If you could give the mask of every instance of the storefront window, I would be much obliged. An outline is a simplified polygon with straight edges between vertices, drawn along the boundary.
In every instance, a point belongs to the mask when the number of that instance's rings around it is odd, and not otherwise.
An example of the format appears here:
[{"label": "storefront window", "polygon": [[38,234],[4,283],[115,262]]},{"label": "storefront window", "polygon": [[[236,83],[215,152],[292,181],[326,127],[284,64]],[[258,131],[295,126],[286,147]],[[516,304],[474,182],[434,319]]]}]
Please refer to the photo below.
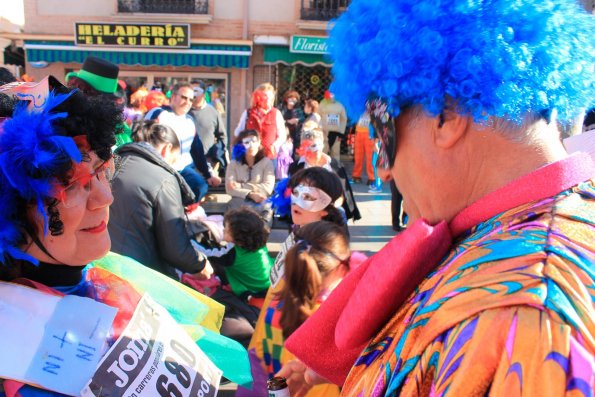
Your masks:
[{"label": "storefront window", "polygon": [[287,65],[279,64],[279,77],[278,90],[281,97],[286,90],[295,90],[305,99],[311,98],[319,101],[323,99],[324,91],[328,89],[332,79],[330,68],[319,65],[312,66],[296,65]]},{"label": "storefront window", "polygon": [[289,90],[294,90],[298,92],[303,100],[308,99],[322,100],[324,95],[324,91],[327,90],[332,80],[330,68],[321,65],[307,66],[298,64],[294,65],[279,64],[273,65],[254,65],[253,83],[255,89],[261,83],[269,82],[274,85],[277,90],[277,101],[280,103],[284,93]]}]

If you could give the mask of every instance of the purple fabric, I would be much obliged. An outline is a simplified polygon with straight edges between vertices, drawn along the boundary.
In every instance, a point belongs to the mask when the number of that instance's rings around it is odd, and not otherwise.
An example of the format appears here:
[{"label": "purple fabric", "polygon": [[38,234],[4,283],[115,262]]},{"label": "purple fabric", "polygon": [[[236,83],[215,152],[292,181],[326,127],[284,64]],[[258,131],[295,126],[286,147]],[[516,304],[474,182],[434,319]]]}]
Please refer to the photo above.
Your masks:
[{"label": "purple fabric", "polygon": [[260,397],[268,395],[267,389],[267,385],[268,377],[266,373],[263,369],[259,359],[256,355],[255,351],[252,349],[248,351],[253,381],[253,388],[252,390],[239,386],[238,387],[235,396],[238,397]]},{"label": "purple fabric", "polygon": [[289,167],[293,162],[292,154],[293,150],[293,145],[290,140],[288,141],[280,147],[276,163],[276,167],[275,171],[276,179],[283,179],[288,177],[288,171]]}]

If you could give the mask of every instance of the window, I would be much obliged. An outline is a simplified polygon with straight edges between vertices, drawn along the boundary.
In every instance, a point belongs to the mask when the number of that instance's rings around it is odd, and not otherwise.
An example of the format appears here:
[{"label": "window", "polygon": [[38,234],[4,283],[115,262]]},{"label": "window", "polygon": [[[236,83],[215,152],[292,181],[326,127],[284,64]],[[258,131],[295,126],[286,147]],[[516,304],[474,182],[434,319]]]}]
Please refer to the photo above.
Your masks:
[{"label": "window", "polygon": [[118,12],[123,13],[153,13],[176,14],[208,14],[208,0],[118,0]]},{"label": "window", "polygon": [[292,65],[287,65],[279,63],[274,65],[254,65],[253,86],[255,89],[260,83],[269,82],[277,89],[277,102],[280,103],[285,92],[289,90],[294,90],[298,92],[303,100],[308,99],[315,99],[319,101],[323,99],[324,92],[329,86],[332,79],[330,68],[321,65],[307,66],[298,64]]},{"label": "window", "polygon": [[327,21],[337,17],[348,7],[350,0],[301,0],[301,20],[316,20]]}]

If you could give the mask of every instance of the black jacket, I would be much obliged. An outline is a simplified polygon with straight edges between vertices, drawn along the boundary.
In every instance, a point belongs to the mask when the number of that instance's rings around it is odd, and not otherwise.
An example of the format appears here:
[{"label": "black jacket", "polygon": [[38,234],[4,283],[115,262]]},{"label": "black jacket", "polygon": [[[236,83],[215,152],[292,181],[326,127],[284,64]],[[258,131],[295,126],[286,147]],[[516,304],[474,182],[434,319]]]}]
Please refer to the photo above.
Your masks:
[{"label": "black jacket", "polygon": [[184,212],[184,206],[194,201],[194,195],[182,177],[162,159],[160,155],[147,143],[132,143],[120,147],[116,152],[120,159],[112,186],[114,201],[110,209],[109,231],[112,242],[112,251],[128,256],[153,269],[177,279],[175,268],[187,273],[196,273],[204,268],[206,259],[204,255],[194,248],[190,241],[191,237]]}]

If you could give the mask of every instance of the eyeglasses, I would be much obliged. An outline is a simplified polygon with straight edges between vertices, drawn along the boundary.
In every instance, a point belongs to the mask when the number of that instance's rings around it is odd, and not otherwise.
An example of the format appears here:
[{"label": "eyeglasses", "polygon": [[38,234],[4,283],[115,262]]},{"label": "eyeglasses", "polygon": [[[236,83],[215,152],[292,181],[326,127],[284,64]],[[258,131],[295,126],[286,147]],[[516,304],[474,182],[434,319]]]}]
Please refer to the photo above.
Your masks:
[{"label": "eyeglasses", "polygon": [[396,153],[396,132],[393,118],[388,111],[388,106],[380,97],[366,101],[366,108],[370,116],[370,123],[380,141],[380,145],[376,167],[382,169],[391,169],[394,164]]},{"label": "eyeglasses", "polygon": [[112,158],[100,164],[94,171],[90,172],[84,163],[74,165],[75,171],[75,175],[69,184],[65,186],[57,187],[54,192],[53,196],[57,199],[67,208],[71,208],[85,203],[89,195],[91,188],[91,181],[94,177],[104,185],[109,186],[113,178],[115,171],[115,166]]}]

